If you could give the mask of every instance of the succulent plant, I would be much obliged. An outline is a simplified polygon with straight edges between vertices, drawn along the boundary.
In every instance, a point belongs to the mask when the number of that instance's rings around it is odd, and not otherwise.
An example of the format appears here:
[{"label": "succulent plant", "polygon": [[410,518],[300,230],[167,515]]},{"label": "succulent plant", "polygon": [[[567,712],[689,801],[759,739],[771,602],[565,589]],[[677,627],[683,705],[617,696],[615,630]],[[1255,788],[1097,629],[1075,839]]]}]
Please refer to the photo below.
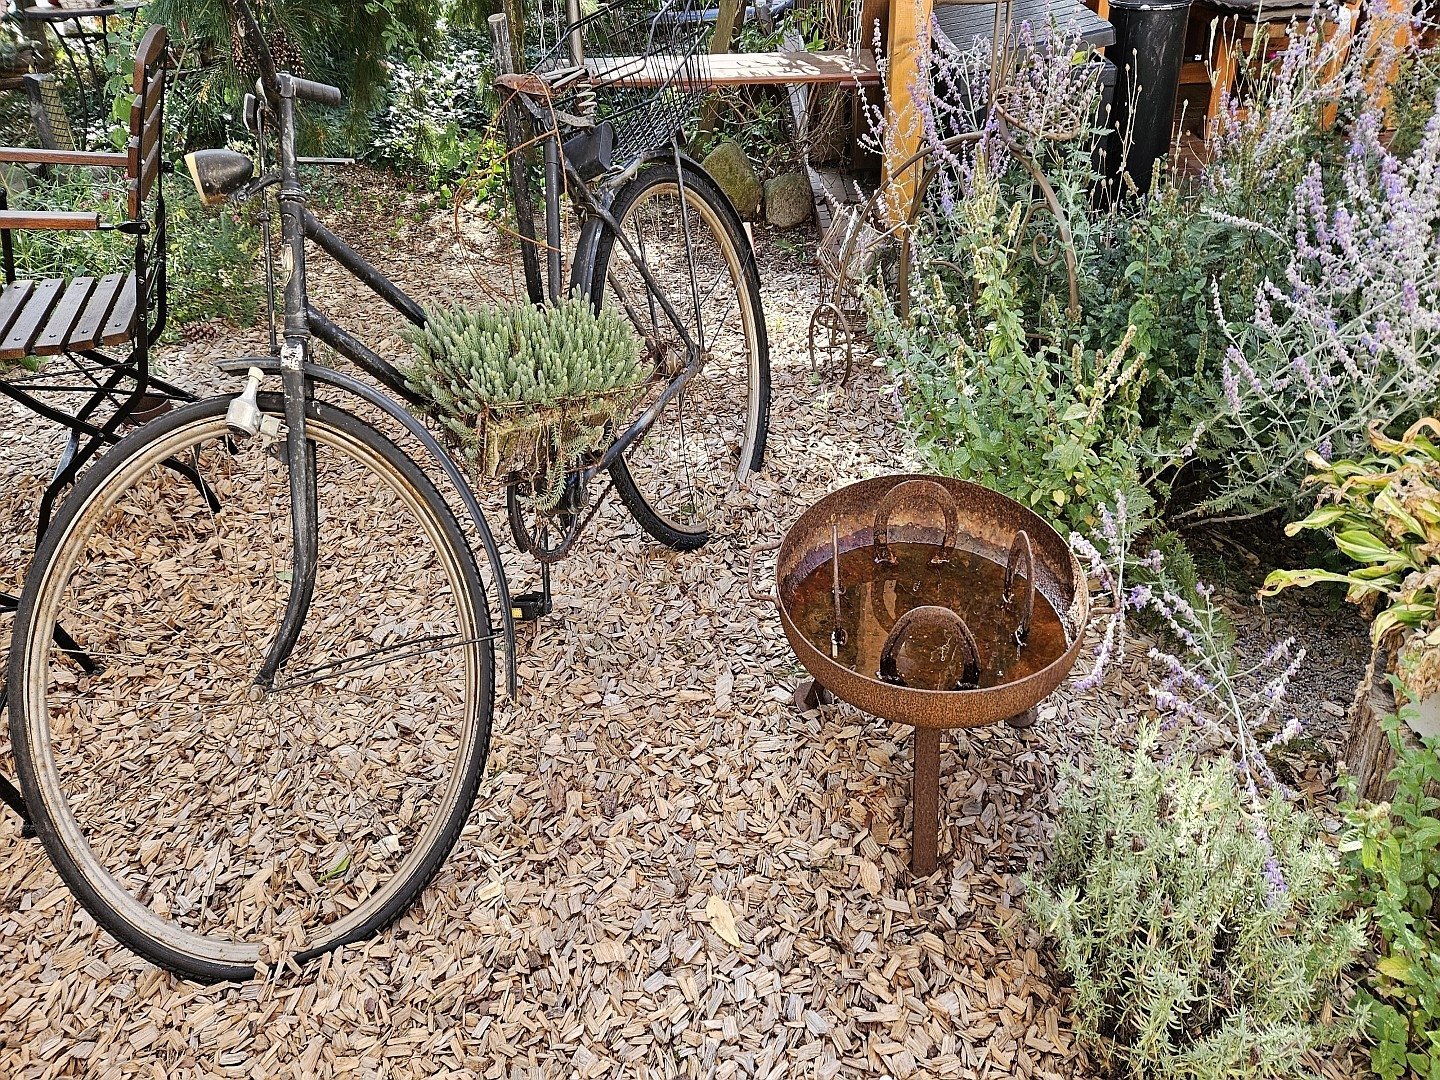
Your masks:
[{"label": "succulent plant", "polygon": [[416,363],[403,370],[408,387],[428,401],[438,422],[458,439],[464,456],[491,474],[517,470],[544,474],[542,483],[534,483],[537,504],[556,492],[566,464],[604,442],[606,424],[628,400],[622,391],[640,386],[651,374],[640,361],[640,340],[622,316],[607,307],[598,312],[580,297],[541,307],[520,303],[473,308],[441,307],[426,309],[426,325],[406,330],[405,336],[418,352]]},{"label": "succulent plant", "polygon": [[635,385],[646,378],[639,361],[640,341],[629,325],[609,307],[597,312],[581,298],[568,298],[545,308],[521,303],[474,308],[429,308],[426,325],[406,330],[406,337],[420,355],[417,363],[405,372],[409,386],[433,402],[442,413],[462,420],[476,418],[492,407],[525,404],[551,406]]}]

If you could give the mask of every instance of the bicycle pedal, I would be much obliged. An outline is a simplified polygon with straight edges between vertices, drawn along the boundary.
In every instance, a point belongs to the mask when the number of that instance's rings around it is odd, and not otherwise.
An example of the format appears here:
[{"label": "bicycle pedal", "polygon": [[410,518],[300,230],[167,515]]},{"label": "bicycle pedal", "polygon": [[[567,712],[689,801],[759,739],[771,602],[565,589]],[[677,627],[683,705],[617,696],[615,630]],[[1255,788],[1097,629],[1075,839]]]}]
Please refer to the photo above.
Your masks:
[{"label": "bicycle pedal", "polygon": [[543,591],[534,591],[511,596],[511,614],[513,619],[519,621],[533,621],[551,613],[553,609],[552,597]]}]

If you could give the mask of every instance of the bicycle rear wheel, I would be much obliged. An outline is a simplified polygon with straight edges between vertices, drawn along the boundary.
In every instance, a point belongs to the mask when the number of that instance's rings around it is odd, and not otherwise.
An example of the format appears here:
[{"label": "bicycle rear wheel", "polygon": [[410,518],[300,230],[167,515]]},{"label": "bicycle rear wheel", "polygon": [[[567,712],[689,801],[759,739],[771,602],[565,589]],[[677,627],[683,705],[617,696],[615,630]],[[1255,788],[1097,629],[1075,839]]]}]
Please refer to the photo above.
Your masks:
[{"label": "bicycle rear wheel", "polygon": [[651,429],[610,469],[618,493],[639,524],[660,542],[682,551],[700,547],[723,521],[725,500],[763,463],[770,407],[768,346],[757,273],[750,245],[735,210],[702,170],[686,161],[679,172],[673,158],[646,165],[618,193],[610,210],[636,253],[633,259],[609,229],[601,229],[588,282],[588,295],[596,307],[609,303],[633,322],[658,366],[674,374],[684,367],[684,342],[645,282],[635,260],[641,259],[694,340],[703,345],[704,365],[659,415]]},{"label": "bicycle rear wheel", "polygon": [[[270,690],[254,683],[288,599],[292,543],[285,443],[231,436],[224,421],[228,399],[208,399],[155,421],[124,439],[83,477],[37,551],[16,618],[9,673],[12,741],[21,785],[36,828],[63,879],[100,924],[128,947],[163,967],[202,981],[247,978],[262,964],[305,959],[379,931],[407,908],[450,853],[473,802],[488,749],[494,695],[492,633],[483,585],[461,529],[433,484],[388,438],[346,412],[315,402],[307,428],[317,458],[320,560],[314,599],[295,649]],[[100,670],[88,674],[54,638],[64,629]],[[263,411],[284,415],[278,395],[260,396]]]}]

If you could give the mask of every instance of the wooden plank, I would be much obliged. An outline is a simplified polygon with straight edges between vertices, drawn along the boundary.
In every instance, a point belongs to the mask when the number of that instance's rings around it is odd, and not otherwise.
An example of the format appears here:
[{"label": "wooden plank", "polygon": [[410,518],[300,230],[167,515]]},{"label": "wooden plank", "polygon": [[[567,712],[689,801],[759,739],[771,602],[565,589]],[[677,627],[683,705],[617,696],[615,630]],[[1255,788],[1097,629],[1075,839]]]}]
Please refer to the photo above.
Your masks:
[{"label": "wooden plank", "polygon": [[141,159],[143,160],[149,157],[152,149],[156,143],[163,135],[163,123],[157,109],[157,114],[152,122],[146,123],[143,127],[141,135]]},{"label": "wooden plank", "polygon": [[0,298],[0,336],[4,335],[23,307],[24,303],[33,289],[33,282],[29,280],[19,280],[6,285]]},{"label": "wooden plank", "polygon": [[10,360],[23,358],[31,353],[31,346],[39,334],[58,298],[64,281],[58,278],[39,281],[35,286],[28,300],[0,343],[0,359]]},{"label": "wooden plank", "polygon": [[102,277],[91,295],[70,336],[69,348],[78,351],[94,348],[100,341],[101,331],[119,294],[125,275],[116,273]]},{"label": "wooden plank", "polygon": [[[817,84],[879,86],[880,76],[872,51],[862,49],[858,57],[846,52],[796,52],[708,54],[696,58],[699,81],[710,86]],[[680,66],[688,61],[673,57],[614,56],[586,59],[586,66],[592,78],[601,85],[640,88],[662,86],[674,79]],[[684,78],[692,77],[691,69],[685,69]]]},{"label": "wooden plank", "polygon": [[107,345],[118,344],[129,340],[133,335],[133,330],[136,319],[136,292],[135,275],[132,271],[125,278],[121,286],[114,306],[104,326],[102,333],[102,342]]},{"label": "wooden plank", "polygon": [[74,151],[5,146],[0,148],[0,161],[19,164],[43,164],[112,167],[124,167],[127,162],[127,155],[117,152],[100,152]]},{"label": "wooden plank", "polygon": [[921,147],[924,125],[912,88],[928,83],[930,72],[920,70],[921,58],[928,58],[932,0],[893,3],[890,18],[887,75],[886,79],[887,121],[884,144],[883,180],[890,189],[885,200],[885,212],[894,225],[909,219],[924,164],[912,160]]},{"label": "wooden plank", "polygon": [[92,213],[49,211],[27,211],[5,210],[0,212],[0,230],[11,229],[41,229],[74,231],[79,230],[90,230],[98,228],[99,220],[98,214]]},{"label": "wooden plank", "polygon": [[147,198],[160,171],[161,155],[161,145],[157,142],[150,150],[143,160],[139,180],[141,201]]},{"label": "wooden plank", "polygon": [[75,325],[95,285],[95,279],[90,277],[77,277],[72,280],[51,313],[43,329],[32,347],[34,355],[51,355],[65,350],[71,331]]}]

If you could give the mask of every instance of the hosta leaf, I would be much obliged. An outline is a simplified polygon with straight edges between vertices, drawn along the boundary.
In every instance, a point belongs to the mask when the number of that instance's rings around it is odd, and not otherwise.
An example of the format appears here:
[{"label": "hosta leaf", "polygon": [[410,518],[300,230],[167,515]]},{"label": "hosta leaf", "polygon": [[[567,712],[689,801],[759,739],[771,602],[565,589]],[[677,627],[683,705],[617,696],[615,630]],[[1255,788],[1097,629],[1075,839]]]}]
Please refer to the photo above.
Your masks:
[{"label": "hosta leaf", "polygon": [[1394,980],[1401,983],[1408,983],[1413,976],[1413,969],[1409,960],[1401,956],[1395,955],[1390,955],[1378,960],[1376,967],[1381,973]]},{"label": "hosta leaf", "polygon": [[1260,595],[1265,596],[1273,595],[1288,587],[1307,587],[1318,583],[1353,584],[1350,576],[1333,572],[1312,569],[1300,570],[1277,570],[1270,573],[1266,579]]},{"label": "hosta leaf", "polygon": [[1335,538],[1336,544],[1344,554],[1358,562],[1373,563],[1395,559],[1398,553],[1368,530],[1352,529],[1339,533]]},{"label": "hosta leaf", "polygon": [[1341,504],[1330,504],[1319,508],[1302,520],[1287,525],[1285,529],[1286,534],[1292,536],[1303,530],[1330,527],[1347,518],[1357,526],[1364,520],[1354,514],[1349,507]]}]

